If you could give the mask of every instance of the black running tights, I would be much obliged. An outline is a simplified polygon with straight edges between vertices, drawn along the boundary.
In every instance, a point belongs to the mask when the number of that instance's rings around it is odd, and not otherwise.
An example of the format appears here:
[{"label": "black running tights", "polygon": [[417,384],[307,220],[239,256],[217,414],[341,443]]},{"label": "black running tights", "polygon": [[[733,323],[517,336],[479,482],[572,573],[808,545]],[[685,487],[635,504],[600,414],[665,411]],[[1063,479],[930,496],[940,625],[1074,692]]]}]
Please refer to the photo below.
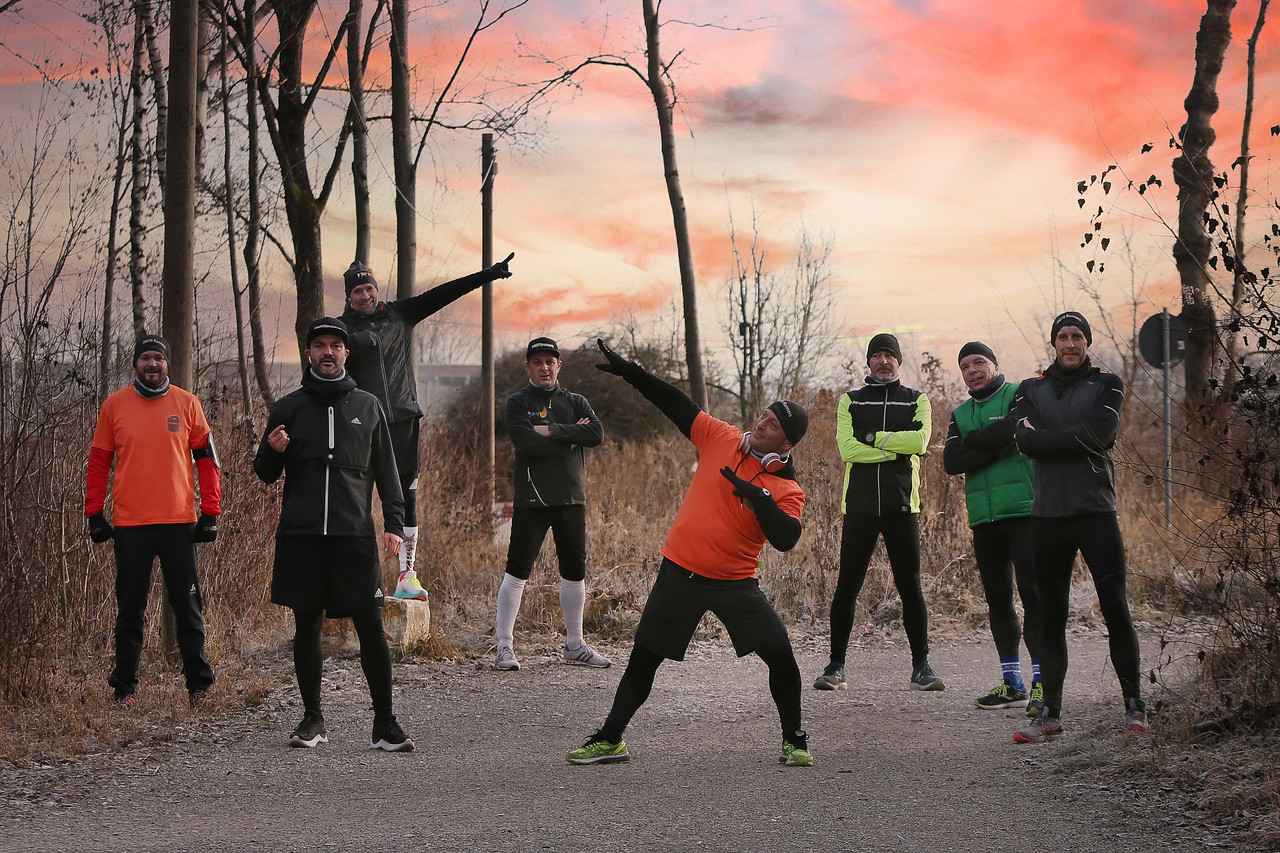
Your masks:
[{"label": "black running tights", "polygon": [[853,624],[856,601],[865,580],[878,538],[883,538],[895,585],[902,603],[903,623],[911,650],[913,667],[928,660],[928,621],[926,604],[922,591],[920,573],[921,554],[918,514],[904,513],[884,516],[849,514],[844,517],[840,553],[840,569],[830,611],[831,661],[844,665]]},{"label": "black running tights", "polygon": [[[600,730],[601,736],[613,743],[619,742],[627,725],[649,696],[658,667],[666,659],[642,645],[636,645],[633,649],[626,669],[619,683],[611,710]],[[787,635],[779,635],[764,642],[754,650],[769,668],[769,684],[771,693],[779,712],[780,722],[784,736],[801,730],[801,675]]]},{"label": "black running tights", "polygon": [[[972,528],[974,552],[989,611],[991,632],[999,655],[1003,658],[1019,656],[1020,635],[1032,658],[1040,659],[1040,602],[1033,564],[1031,525],[1031,517],[1018,517],[984,523]],[[1022,601],[1025,619],[1020,627],[1013,596],[1015,579],[1019,595]]]},{"label": "black running tights", "polygon": [[1042,635],[1041,646],[1041,668],[1047,712],[1052,716],[1060,716],[1068,658],[1066,636],[1071,578],[1077,550],[1083,558],[1092,576],[1109,639],[1110,655],[1125,698],[1140,698],[1140,669],[1139,640],[1130,615],[1126,595],[1126,566],[1124,546],[1116,517],[1112,512],[1068,517],[1033,519],[1035,569],[1041,598]]},{"label": "black running tights", "polygon": [[[382,716],[392,713],[392,663],[379,608],[373,607],[350,614],[359,640],[361,663],[368,685],[375,715]],[[319,712],[321,708],[321,678],[322,666],[321,635],[325,616],[322,610],[295,610],[294,664],[300,692],[306,710]]]}]

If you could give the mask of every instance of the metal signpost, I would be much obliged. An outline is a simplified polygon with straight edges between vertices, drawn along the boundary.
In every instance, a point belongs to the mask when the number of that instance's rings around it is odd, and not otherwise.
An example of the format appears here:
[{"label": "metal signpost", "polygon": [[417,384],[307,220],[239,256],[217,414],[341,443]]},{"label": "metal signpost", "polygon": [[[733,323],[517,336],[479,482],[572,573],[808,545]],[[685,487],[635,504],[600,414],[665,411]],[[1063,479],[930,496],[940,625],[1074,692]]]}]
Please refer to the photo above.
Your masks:
[{"label": "metal signpost", "polygon": [[1187,331],[1181,320],[1164,309],[1160,314],[1151,316],[1143,325],[1139,333],[1139,349],[1145,360],[1154,366],[1161,367],[1163,375],[1164,443],[1164,480],[1166,529],[1172,526],[1171,424],[1170,368],[1182,362],[1185,358],[1187,345]]}]

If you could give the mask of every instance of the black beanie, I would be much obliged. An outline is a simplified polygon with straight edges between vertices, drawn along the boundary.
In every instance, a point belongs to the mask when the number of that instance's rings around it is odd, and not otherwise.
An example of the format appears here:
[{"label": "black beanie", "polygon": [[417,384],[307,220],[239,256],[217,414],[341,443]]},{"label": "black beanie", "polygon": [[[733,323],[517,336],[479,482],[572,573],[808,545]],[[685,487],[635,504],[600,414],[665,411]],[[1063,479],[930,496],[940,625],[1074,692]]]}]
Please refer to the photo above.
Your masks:
[{"label": "black beanie", "polygon": [[971,341],[962,346],[959,353],[958,362],[963,362],[968,356],[976,354],[984,356],[994,364],[999,364],[994,352],[990,347],[979,341]]},{"label": "black beanie", "polygon": [[158,352],[163,355],[166,361],[172,361],[168,343],[162,336],[153,334],[144,336],[137,341],[134,349],[133,360],[135,364],[144,352]]},{"label": "black beanie", "polygon": [[364,284],[372,284],[377,288],[377,282],[370,267],[356,259],[350,266],[343,276],[346,297],[349,297],[353,289]]},{"label": "black beanie", "polygon": [[799,443],[808,431],[809,417],[805,409],[795,402],[784,400],[778,400],[768,406],[768,410],[772,411],[780,422],[782,429],[788,440],[793,446]]},{"label": "black beanie", "polygon": [[876,352],[887,352],[894,356],[901,365],[902,361],[902,353],[898,340],[892,333],[879,333],[872,337],[868,345],[866,357],[868,363]]},{"label": "black beanie", "polygon": [[1080,313],[1067,311],[1057,316],[1052,324],[1049,343],[1053,345],[1060,330],[1065,327],[1072,326],[1079,328],[1084,334],[1087,344],[1092,345],[1092,332],[1088,322]]}]

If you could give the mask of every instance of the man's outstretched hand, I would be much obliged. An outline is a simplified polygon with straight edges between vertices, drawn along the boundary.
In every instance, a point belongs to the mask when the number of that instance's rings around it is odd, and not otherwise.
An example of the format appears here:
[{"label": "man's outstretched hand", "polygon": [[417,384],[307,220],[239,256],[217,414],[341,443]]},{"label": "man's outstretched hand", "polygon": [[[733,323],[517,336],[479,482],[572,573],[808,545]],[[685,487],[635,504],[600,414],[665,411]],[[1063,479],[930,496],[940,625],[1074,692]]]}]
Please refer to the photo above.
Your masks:
[{"label": "man's outstretched hand", "polygon": [[510,261],[514,258],[515,253],[511,252],[503,261],[494,264],[489,270],[495,280],[508,278],[512,276],[509,266]]},{"label": "man's outstretched hand", "polygon": [[594,365],[597,369],[609,374],[619,376],[624,376],[626,371],[636,367],[633,363],[621,357],[607,346],[602,339],[598,338],[597,343],[598,347],[606,359],[607,363]]}]

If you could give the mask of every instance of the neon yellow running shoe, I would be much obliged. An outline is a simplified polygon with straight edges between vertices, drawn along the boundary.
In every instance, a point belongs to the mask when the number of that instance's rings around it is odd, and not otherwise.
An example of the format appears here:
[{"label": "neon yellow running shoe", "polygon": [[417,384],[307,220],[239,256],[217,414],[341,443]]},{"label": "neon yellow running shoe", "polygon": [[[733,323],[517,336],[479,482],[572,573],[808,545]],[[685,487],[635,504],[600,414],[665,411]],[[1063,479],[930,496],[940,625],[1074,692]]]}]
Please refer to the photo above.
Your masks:
[{"label": "neon yellow running shoe", "polygon": [[565,757],[568,762],[574,764],[595,764],[626,763],[629,759],[629,753],[625,742],[620,740],[616,743],[608,741],[597,732],[590,737],[581,748],[568,752]]}]

